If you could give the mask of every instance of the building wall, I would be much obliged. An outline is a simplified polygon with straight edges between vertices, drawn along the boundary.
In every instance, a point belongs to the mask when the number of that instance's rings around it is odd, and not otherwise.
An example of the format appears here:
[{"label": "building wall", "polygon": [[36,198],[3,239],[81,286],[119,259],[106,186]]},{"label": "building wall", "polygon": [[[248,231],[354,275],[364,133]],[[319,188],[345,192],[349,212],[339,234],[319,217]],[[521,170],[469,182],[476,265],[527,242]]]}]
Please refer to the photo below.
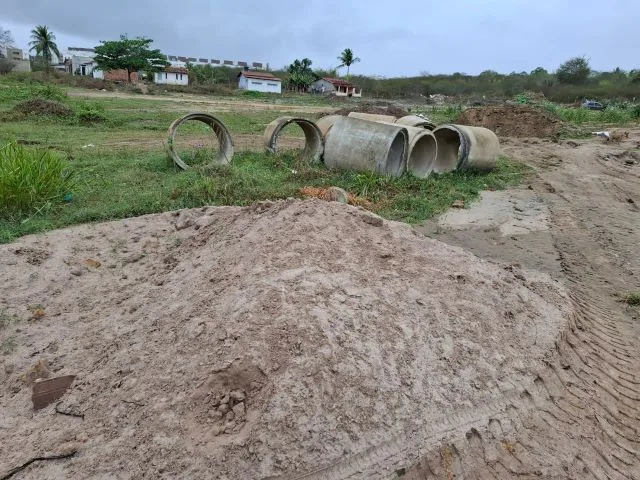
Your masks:
[{"label": "building wall", "polygon": [[252,78],[247,78],[242,75],[239,80],[239,84],[238,88],[247,90],[251,91],[255,91],[267,93],[281,93],[281,81],[279,80],[256,79]]},{"label": "building wall", "polygon": [[[128,82],[128,78],[127,71],[123,69],[118,70],[114,70],[110,71],[104,73],[104,80],[117,81]],[[131,83],[138,83],[138,76],[136,72],[131,72]]]},{"label": "building wall", "polygon": [[154,83],[158,84],[181,85],[188,85],[188,74],[177,73],[169,72],[156,72],[154,76]]}]

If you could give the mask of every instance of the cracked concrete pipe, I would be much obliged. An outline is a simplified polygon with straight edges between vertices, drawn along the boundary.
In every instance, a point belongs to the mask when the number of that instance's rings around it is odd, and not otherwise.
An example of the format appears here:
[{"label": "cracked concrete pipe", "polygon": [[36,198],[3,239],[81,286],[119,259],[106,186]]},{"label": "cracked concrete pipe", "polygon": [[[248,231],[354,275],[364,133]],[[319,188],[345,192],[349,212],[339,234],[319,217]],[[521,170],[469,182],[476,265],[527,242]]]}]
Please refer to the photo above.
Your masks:
[{"label": "cracked concrete pipe", "polygon": [[[404,126],[408,133],[407,168],[413,175],[419,178],[427,178],[433,170],[437,157],[437,142],[434,135],[430,130],[419,127]],[[397,123],[379,122],[384,124],[398,126]]]},{"label": "cracked concrete pipe", "polygon": [[292,123],[297,124],[303,131],[305,138],[305,145],[302,157],[312,161],[320,161],[323,153],[323,134],[315,123],[306,119],[294,117],[280,117],[267,125],[263,136],[265,147],[267,152],[275,154],[277,151],[277,138],[283,128]]},{"label": "cracked concrete pipe", "polygon": [[337,119],[342,118],[342,115],[327,115],[329,116],[322,117],[316,121],[316,124],[320,130],[322,134],[323,139],[326,138],[327,133],[331,128]]},{"label": "cracked concrete pipe", "polygon": [[365,113],[355,112],[348,113],[348,117],[362,119],[360,120],[377,121],[387,122],[394,123],[397,119],[397,117],[389,115],[382,115]]},{"label": "cracked concrete pipe", "polygon": [[374,122],[348,117],[341,117],[334,122],[325,139],[324,161],[327,167],[337,169],[376,172],[380,174],[392,176],[401,176],[406,169],[406,156],[408,149],[408,133],[405,127]]},{"label": "cracked concrete pipe", "polygon": [[483,127],[475,127],[449,124],[438,127],[433,132],[438,144],[438,156],[434,171],[443,172],[457,169],[462,170],[489,170],[495,168],[499,156],[501,152],[499,141],[494,132]]},{"label": "cracked concrete pipe", "polygon": [[204,113],[193,113],[177,119],[171,124],[168,130],[168,153],[170,157],[176,165],[183,169],[188,169],[189,167],[179,156],[174,149],[175,138],[178,127],[185,122],[194,120],[202,122],[210,126],[217,138],[219,146],[218,154],[214,159],[213,163],[217,165],[225,165],[230,163],[234,153],[233,139],[230,132],[222,122],[217,118],[211,115]]},{"label": "cracked concrete pipe", "polygon": [[417,127],[421,127],[430,130],[434,130],[436,127],[436,125],[427,119],[420,117],[416,115],[409,115],[400,118],[395,121],[395,123],[404,126]]}]

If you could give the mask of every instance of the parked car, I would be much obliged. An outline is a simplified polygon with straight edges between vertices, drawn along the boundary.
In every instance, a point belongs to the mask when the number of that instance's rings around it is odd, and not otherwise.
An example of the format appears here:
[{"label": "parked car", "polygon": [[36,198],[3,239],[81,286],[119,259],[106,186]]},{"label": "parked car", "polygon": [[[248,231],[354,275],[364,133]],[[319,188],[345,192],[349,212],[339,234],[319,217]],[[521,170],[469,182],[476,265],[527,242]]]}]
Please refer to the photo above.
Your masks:
[{"label": "parked car", "polygon": [[600,103],[596,101],[588,100],[587,100],[583,103],[583,107],[592,110],[604,110],[605,106]]}]

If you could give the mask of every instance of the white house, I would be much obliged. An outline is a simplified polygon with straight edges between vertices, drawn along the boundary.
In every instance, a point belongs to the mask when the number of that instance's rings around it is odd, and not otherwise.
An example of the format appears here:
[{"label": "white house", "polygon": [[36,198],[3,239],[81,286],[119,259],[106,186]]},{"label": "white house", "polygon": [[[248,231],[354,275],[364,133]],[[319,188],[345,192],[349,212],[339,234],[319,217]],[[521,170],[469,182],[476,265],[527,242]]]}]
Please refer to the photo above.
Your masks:
[{"label": "white house", "polygon": [[179,85],[188,85],[189,82],[188,77],[188,72],[187,68],[171,66],[166,68],[160,72],[156,72],[154,76],[154,83],[158,84]]},{"label": "white house", "polygon": [[281,85],[282,80],[270,73],[267,72],[245,71],[238,73],[238,88],[245,90],[269,93],[276,93],[280,94],[282,89]]},{"label": "white house", "polygon": [[357,86],[346,80],[342,79],[328,77],[324,77],[317,80],[310,85],[308,91],[311,93],[320,93],[333,94],[337,96],[362,97],[362,90]]}]

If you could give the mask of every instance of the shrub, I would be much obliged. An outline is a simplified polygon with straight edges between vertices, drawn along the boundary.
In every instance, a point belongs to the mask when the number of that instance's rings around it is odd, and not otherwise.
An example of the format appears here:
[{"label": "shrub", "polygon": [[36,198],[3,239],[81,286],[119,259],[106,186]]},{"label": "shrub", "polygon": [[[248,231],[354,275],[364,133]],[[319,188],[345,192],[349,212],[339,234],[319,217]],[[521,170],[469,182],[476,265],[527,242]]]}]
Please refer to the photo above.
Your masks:
[{"label": "shrub", "polygon": [[102,104],[93,102],[79,102],[77,105],[77,111],[76,115],[80,123],[88,124],[99,123],[104,122],[106,119],[104,115],[104,107]]},{"label": "shrub", "polygon": [[47,100],[38,98],[38,99],[27,100],[19,103],[13,108],[15,112],[25,115],[47,115],[62,117],[69,117],[73,115],[72,109],[65,105],[56,101]]},{"label": "shrub", "polygon": [[74,183],[74,176],[67,168],[66,162],[59,156],[51,151],[26,148],[12,142],[0,148],[0,218],[18,218],[39,210],[57,201],[61,201],[64,195],[69,193]]}]

